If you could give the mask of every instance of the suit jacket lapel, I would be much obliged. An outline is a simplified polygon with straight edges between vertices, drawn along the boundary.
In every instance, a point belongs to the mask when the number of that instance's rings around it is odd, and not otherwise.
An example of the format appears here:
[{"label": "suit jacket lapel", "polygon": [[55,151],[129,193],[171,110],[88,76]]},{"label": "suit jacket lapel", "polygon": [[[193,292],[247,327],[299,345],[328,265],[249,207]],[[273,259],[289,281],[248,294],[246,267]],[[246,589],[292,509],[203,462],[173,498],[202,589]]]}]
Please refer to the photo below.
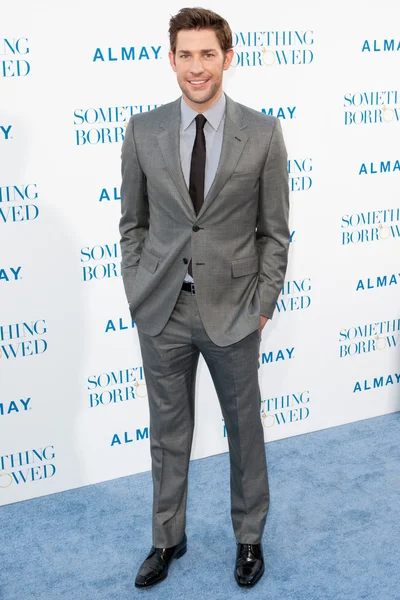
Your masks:
[{"label": "suit jacket lapel", "polygon": [[181,166],[180,151],[180,106],[181,98],[172,103],[169,117],[161,124],[162,132],[157,137],[164,161],[171,177],[182,198],[193,216],[195,213],[192,201],[186,184]]},{"label": "suit jacket lapel", "polygon": [[[220,160],[215,177],[197,217],[201,217],[208,207],[217,196],[233,172],[247,142],[249,135],[246,130],[247,124],[238,105],[226,95],[226,112]],[[167,119],[161,123],[162,131],[157,137],[160,148],[167,168],[173,181],[192,216],[196,216],[193,205],[184,177],[181,166],[180,153],[180,98],[171,104],[171,110]]]},{"label": "suit jacket lapel", "polygon": [[215,199],[235,169],[241,155],[247,142],[249,135],[246,130],[247,124],[243,117],[239,105],[226,95],[226,111],[220,160],[217,169],[216,174],[199,213],[197,217],[201,217],[205,211]]}]

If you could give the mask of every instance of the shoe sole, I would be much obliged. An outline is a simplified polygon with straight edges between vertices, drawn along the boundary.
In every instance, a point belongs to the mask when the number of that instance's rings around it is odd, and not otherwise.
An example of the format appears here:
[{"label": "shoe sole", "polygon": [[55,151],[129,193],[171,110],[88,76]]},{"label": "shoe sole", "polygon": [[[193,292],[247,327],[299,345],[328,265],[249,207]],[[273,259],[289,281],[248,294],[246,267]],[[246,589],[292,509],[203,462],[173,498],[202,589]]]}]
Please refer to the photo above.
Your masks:
[{"label": "shoe sole", "polygon": [[[151,588],[165,580],[168,576],[168,570],[167,573],[160,579],[154,582],[150,585],[142,585],[135,583],[135,587],[141,589],[146,589]],[[178,559],[182,557],[186,552],[187,550],[187,546],[186,546],[182,548],[182,549],[178,551],[174,557],[174,559]]]}]

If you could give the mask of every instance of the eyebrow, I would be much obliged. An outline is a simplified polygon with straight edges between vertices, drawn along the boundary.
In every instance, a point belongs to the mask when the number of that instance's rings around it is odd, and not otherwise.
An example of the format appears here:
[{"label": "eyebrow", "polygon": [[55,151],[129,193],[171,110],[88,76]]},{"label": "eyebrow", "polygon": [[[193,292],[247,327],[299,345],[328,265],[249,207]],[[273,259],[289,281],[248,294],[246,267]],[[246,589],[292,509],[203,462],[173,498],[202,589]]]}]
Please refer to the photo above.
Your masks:
[{"label": "eyebrow", "polygon": [[[210,48],[212,49],[203,49],[199,51],[203,53],[213,52],[211,51],[216,52],[216,49]],[[182,53],[191,54],[191,51],[187,50],[179,50],[178,53]]]}]

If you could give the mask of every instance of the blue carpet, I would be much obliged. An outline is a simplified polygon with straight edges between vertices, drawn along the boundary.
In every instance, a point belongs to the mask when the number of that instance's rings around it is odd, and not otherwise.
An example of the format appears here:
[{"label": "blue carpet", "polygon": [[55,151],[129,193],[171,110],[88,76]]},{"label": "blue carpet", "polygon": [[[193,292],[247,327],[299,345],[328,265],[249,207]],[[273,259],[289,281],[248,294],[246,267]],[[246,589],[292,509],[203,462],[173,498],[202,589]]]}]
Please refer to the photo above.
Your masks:
[{"label": "blue carpet", "polygon": [[233,578],[235,547],[229,513],[229,467],[227,454],[191,462],[188,511],[188,553],[181,559],[172,563],[168,579],[151,589],[142,591],[134,588],[135,572],[151,546],[151,474],[146,473],[5,506],[1,509],[0,600],[126,600],[140,597],[177,600],[233,600],[247,594],[264,600],[400,600],[400,411],[393,414],[274,442],[266,446],[271,492],[271,504],[263,542],[267,570],[259,584],[251,590],[239,589]]}]

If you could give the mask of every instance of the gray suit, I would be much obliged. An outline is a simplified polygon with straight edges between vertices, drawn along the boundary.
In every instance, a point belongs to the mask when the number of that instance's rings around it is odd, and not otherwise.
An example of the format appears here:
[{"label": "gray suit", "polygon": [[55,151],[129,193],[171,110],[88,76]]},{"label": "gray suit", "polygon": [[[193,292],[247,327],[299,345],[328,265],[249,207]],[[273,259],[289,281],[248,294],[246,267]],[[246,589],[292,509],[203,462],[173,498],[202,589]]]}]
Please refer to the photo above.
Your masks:
[{"label": "gray suit", "polygon": [[[198,307],[207,333],[217,345],[226,346],[238,341],[259,327],[260,314],[271,318],[284,280],[290,236],[288,226],[288,188],[287,157],[279,121],[235,102],[227,97],[225,127],[220,161],[215,178],[197,217],[180,166],[179,147],[180,99],[147,113],[133,116],[128,124],[122,152],[122,180],[121,193],[122,215],[120,224],[123,280],[131,312],[138,326],[146,333],[153,336],[161,332],[168,320],[176,303],[187,268],[186,259],[192,257]],[[201,229],[193,232],[194,224]]]},{"label": "gray suit", "polygon": [[[131,314],[137,325],[149,398],[152,465],[154,488],[153,521],[153,544],[159,547],[176,546],[185,532],[187,476],[194,423],[195,378],[199,353],[204,356],[216,388],[227,430],[230,453],[232,518],[236,539],[243,543],[259,543],[270,503],[260,405],[257,364],[259,345],[260,314],[271,318],[285,275],[289,242],[287,156],[279,121],[235,102],[227,96],[222,149],[217,172],[197,217],[181,169],[179,150],[180,99],[147,113],[133,116],[128,124],[122,151],[121,219],[120,223],[123,279]],[[196,294],[180,291],[191,257]]]}]

